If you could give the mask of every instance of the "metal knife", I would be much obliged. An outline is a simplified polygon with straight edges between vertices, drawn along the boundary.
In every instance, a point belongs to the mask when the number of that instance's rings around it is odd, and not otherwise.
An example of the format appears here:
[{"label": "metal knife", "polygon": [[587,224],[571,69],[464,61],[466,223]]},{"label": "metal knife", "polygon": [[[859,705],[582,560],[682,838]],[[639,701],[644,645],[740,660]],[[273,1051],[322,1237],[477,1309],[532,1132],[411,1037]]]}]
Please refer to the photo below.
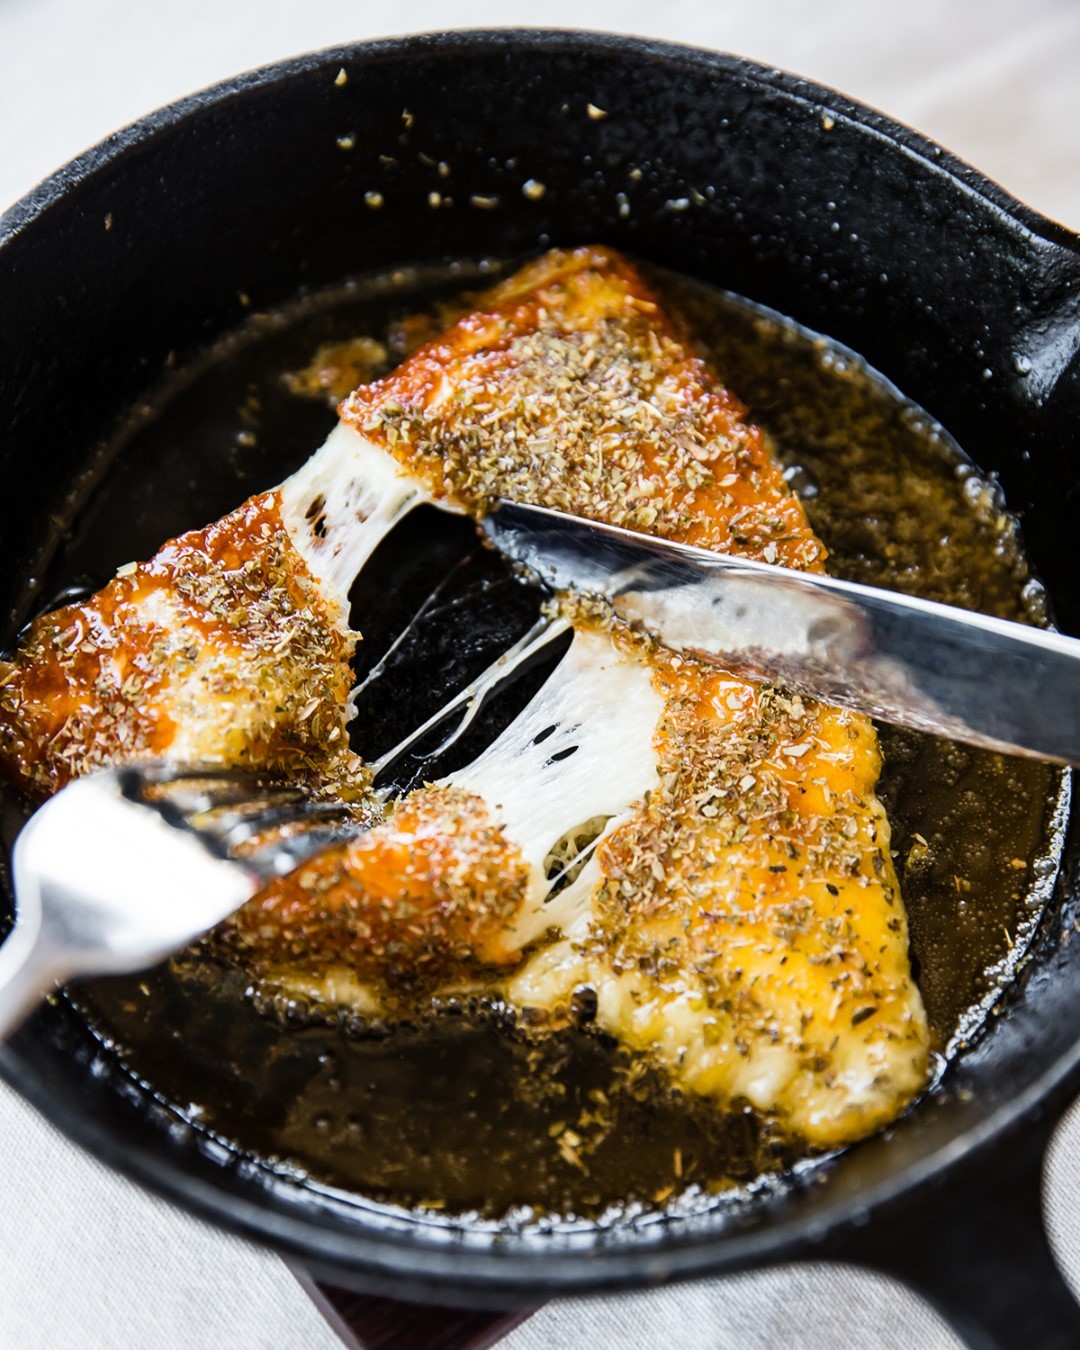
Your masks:
[{"label": "metal knife", "polygon": [[829,703],[851,708],[887,722],[1010,753],[1080,766],[1080,639],[876,588],[675,544],[535,506],[503,502],[482,523],[493,545],[556,589],[574,589],[607,599],[618,617],[645,630],[670,649],[742,674],[783,684]]}]

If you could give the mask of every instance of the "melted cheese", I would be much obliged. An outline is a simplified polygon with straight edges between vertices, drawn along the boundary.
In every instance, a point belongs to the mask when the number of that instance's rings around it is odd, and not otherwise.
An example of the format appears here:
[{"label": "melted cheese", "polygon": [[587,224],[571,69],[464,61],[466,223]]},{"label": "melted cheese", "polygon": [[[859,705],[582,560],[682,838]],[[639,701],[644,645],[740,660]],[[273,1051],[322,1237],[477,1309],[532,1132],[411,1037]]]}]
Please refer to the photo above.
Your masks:
[{"label": "melted cheese", "polygon": [[280,490],[281,518],[293,544],[309,569],[347,617],[349,589],[380,542],[406,513],[429,496],[422,483],[355,428],[340,421],[321,448],[283,484]]},{"label": "melted cheese", "polygon": [[657,756],[652,737],[663,706],[647,666],[622,651],[605,636],[584,630],[576,633],[571,648],[530,704],[480,757],[445,781],[481,796],[499,822],[505,836],[516,843],[529,870],[528,896],[513,926],[513,941],[522,948],[554,925],[566,927],[585,906],[598,874],[594,861],[552,899],[545,863],[558,841],[591,818],[609,817],[603,837],[627,822],[648,791],[657,785]]}]

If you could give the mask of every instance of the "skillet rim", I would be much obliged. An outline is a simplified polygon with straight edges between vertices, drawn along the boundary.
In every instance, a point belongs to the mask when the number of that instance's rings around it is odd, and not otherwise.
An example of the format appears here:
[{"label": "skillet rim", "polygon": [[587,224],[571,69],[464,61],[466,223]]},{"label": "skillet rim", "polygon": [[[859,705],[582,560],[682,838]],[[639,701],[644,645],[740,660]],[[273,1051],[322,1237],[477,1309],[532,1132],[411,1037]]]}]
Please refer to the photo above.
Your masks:
[{"label": "skillet rim", "polygon": [[362,55],[367,62],[454,47],[509,47],[522,42],[529,46],[558,48],[572,38],[575,48],[601,52],[634,48],[641,56],[703,68],[726,67],[759,84],[786,92],[808,105],[828,105],[828,110],[854,121],[923,162],[935,172],[949,178],[1039,238],[1067,248],[1080,258],[1080,234],[1030,207],[959,156],[913,128],[834,89],[790,72],[726,52],[636,34],[556,27],[446,29],[379,38],[304,53],[245,71],[161,106],[108,135],[55,170],[0,213],[0,249],[34,223],[69,190],[121,158],[125,153],[209,106],[316,68]]},{"label": "skillet rim", "polygon": [[[413,1290],[437,1294],[442,1301],[507,1301],[514,1294],[526,1301],[542,1294],[619,1288],[746,1267],[811,1253],[826,1234],[899,1201],[978,1154],[1064,1092],[1071,1076],[1080,1084],[1080,1039],[1021,1092],[998,1104],[988,1115],[927,1156],[907,1165],[855,1198],[838,1201],[825,1217],[773,1213],[758,1231],[713,1231],[667,1234],[665,1245],[600,1247],[587,1253],[530,1248],[478,1250],[417,1241],[418,1230],[370,1233],[337,1231],[292,1207],[286,1212],[183,1170],[169,1159],[127,1146],[118,1134],[68,1106],[39,1081],[20,1081],[19,1056],[0,1046],[0,1075],[53,1124],[95,1156],[159,1194],[228,1229],[260,1239],[339,1278],[351,1269],[370,1286],[400,1292],[400,1277],[407,1275]],[[0,267],[7,249],[38,224],[72,191],[204,110],[256,90],[279,87],[319,69],[354,62],[366,66],[386,60],[526,47],[600,55],[610,53],[700,73],[722,73],[849,121],[916,160],[1025,232],[1080,259],[1080,235],[1020,202],[973,167],[913,129],[813,81],[726,53],[646,37],[560,28],[453,29],[370,40],[303,54],[241,73],[153,111],[104,139],[50,175],[0,216]],[[425,1269],[417,1271],[411,1260],[422,1259]]]}]

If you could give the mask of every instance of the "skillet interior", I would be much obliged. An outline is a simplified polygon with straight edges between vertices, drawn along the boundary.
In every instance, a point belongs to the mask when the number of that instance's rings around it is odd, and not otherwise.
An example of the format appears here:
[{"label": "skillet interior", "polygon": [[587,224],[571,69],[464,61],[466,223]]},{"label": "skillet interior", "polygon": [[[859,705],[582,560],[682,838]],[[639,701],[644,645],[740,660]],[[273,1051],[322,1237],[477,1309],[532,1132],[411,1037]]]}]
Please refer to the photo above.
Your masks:
[{"label": "skillet interior", "polygon": [[[816,89],[725,59],[600,39],[500,36],[376,45],[365,60],[346,52],[303,61],[165,114],[102,153],[95,172],[76,171],[14,212],[0,246],[0,308],[21,318],[0,334],[0,406],[14,410],[2,453],[5,472],[22,490],[5,508],[2,546],[7,578],[43,534],[40,517],[120,411],[154,382],[170,352],[188,352],[241,318],[245,295],[263,307],[357,269],[471,252],[518,253],[541,244],[597,237],[753,296],[854,346],[947,425],[983,466],[999,472],[1065,628],[1076,628],[1080,597],[1067,569],[1079,377],[1068,333],[1075,320],[1077,263],[1071,243],[915,138]],[[927,1106],[832,1168],[827,1185],[759,1199],[731,1212],[623,1230],[492,1236],[479,1229],[448,1233],[340,1203],[186,1137],[162,1106],[106,1071],[81,1027],[61,1008],[47,1010],[5,1051],[4,1070],[72,1133],[168,1192],[341,1269],[465,1286],[477,1279],[491,1292],[617,1282],[747,1262],[901,1186],[998,1127],[1065,1067],[1080,1017],[1068,1004],[1072,896],[1063,890],[1059,914],[1014,1006]],[[452,164],[458,208],[425,210],[435,168],[416,155]],[[520,195],[527,177],[549,186],[540,203]],[[12,590],[13,620],[33,606],[34,595]],[[343,153],[336,139],[360,128],[355,150]],[[497,207],[464,207],[470,195],[499,199]],[[586,116],[586,102],[608,111],[602,120]]]},{"label": "skillet interior", "polygon": [[[728,1187],[783,1170],[800,1153],[759,1118],[680,1099],[588,1023],[538,1044],[504,1008],[475,1008],[459,998],[434,1017],[416,1000],[414,1026],[372,1024],[350,1011],[311,1006],[204,955],[145,973],[96,982],[76,995],[130,1070],[184,1110],[184,1119],[264,1158],[288,1157],[323,1181],[372,1197],[444,1213],[618,1215],[633,1205],[730,1205],[737,1198]],[[896,585],[1012,618],[1028,615],[1022,560],[983,480],[959,475],[954,449],[926,418],[865,371],[851,353],[698,284],[657,273],[653,282],[689,316],[694,332],[798,477],[834,574]],[[251,488],[283,479],[334,424],[333,408],[291,395],[288,376],[327,339],[377,334],[401,345],[402,317],[489,278],[496,265],[461,264],[359,279],[272,316],[256,316],[189,368],[176,369],[142,415],[104,451],[109,466],[43,579],[48,593],[66,595],[82,578],[95,591],[123,561],[151,553],[159,539],[224,513]],[[883,728],[885,771],[878,789],[889,813],[912,936],[912,957],[938,1051],[967,1042],[1025,952],[1045,900],[1046,830],[1061,775],[1050,766],[979,753],[927,737]],[[354,586],[352,626],[363,634],[355,671],[361,683],[352,746],[369,762],[388,750],[494,660],[537,619],[543,595],[517,581],[509,564],[481,546],[469,522],[428,509],[393,531]],[[405,791],[473,760],[551,672],[551,655],[491,702],[458,745],[434,759],[407,756],[391,774],[395,790]]]}]

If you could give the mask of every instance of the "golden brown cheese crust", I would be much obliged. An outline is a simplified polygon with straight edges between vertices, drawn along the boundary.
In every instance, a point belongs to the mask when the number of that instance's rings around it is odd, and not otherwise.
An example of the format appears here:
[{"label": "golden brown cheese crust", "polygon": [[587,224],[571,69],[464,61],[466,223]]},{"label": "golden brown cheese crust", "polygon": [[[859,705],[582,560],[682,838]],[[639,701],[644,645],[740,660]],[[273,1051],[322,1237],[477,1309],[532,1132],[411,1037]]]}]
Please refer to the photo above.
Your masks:
[{"label": "golden brown cheese crust", "polygon": [[31,797],[44,797],[80,774],[125,760],[157,755],[248,768],[354,794],[363,780],[359,764],[349,750],[344,721],[354,639],[334,616],[281,525],[276,492],[254,497],[217,523],[168,542],[149,562],[126,569],[91,599],[40,616],[12,660],[0,662],[0,769]]},{"label": "golden brown cheese crust", "polygon": [[826,554],[767,450],[761,430],[744,422],[745,408],[718,382],[634,267],[612,250],[592,247],[544,255],[480,299],[477,308],[383,379],[358,389],[341,404],[341,417],[423,479],[430,493],[481,514],[500,496],[550,506],[610,524],[792,567],[818,569]]},{"label": "golden brown cheese crust", "polygon": [[226,937],[248,960],[273,965],[297,965],[310,973],[344,964],[359,975],[414,987],[455,976],[475,965],[495,966],[519,960],[519,953],[501,940],[524,898],[529,871],[518,848],[505,838],[482,799],[458,789],[429,787],[414,792],[396,807],[389,819],[348,844],[317,857],[267,889],[233,918]]},{"label": "golden brown cheese crust", "polygon": [[925,1082],[929,1039],[922,1005],[910,974],[906,918],[891,858],[888,822],[873,793],[881,764],[876,735],[868,719],[687,662],[657,657],[655,677],[666,694],[665,713],[657,732],[661,784],[635,819],[604,842],[589,959],[599,985],[612,975],[603,1015],[631,1047],[657,1049],[684,1087],[730,1103],[740,1098],[784,1117],[790,1129],[814,1143],[830,1146],[863,1135],[891,1119]]}]

